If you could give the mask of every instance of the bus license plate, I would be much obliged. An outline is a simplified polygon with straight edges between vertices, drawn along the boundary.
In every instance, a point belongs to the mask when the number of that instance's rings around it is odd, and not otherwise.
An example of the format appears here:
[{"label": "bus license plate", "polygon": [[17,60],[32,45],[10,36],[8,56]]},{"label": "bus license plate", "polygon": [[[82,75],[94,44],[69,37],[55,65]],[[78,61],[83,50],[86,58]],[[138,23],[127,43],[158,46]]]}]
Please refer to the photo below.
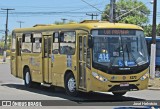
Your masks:
[{"label": "bus license plate", "polygon": [[120,87],[124,87],[129,86],[129,83],[120,83]]}]

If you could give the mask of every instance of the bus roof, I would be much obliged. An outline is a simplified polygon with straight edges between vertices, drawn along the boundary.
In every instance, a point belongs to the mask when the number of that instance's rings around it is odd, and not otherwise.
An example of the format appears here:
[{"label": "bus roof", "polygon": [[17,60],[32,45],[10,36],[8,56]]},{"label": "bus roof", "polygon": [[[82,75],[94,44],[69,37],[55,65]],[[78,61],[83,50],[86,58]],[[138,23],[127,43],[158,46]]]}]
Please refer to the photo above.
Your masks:
[{"label": "bus roof", "polygon": [[29,31],[27,32],[34,31],[46,31],[44,30],[48,31],[46,30],[61,29],[59,30],[64,29],[82,29],[86,30],[97,29],[109,28],[109,29],[113,28],[122,29],[132,29],[143,30],[142,28],[136,25],[131,24],[115,23],[105,22],[107,21],[103,22],[105,21],[97,21],[96,19],[95,23],[93,20],[92,22],[86,21],[79,23],[72,23],[68,24],[56,25],[55,24],[45,25],[44,24],[36,25],[35,26],[30,28],[26,28],[14,29],[13,32],[25,32]]}]

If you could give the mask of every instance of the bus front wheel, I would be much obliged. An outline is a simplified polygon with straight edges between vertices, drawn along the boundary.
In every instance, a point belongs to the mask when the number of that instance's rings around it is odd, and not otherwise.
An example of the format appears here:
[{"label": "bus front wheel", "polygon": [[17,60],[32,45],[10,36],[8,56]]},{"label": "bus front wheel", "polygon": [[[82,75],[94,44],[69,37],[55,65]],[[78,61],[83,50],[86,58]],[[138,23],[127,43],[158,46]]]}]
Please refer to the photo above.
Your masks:
[{"label": "bus front wheel", "polygon": [[25,86],[29,88],[30,87],[32,86],[32,81],[29,68],[25,68],[24,73],[24,82]]},{"label": "bus front wheel", "polygon": [[34,82],[32,80],[29,68],[25,68],[24,73],[24,83],[27,88],[36,87],[34,88],[39,87],[40,87],[40,83]]},{"label": "bus front wheel", "polygon": [[66,75],[65,80],[65,89],[67,94],[73,96],[77,96],[78,93],[76,89],[76,82],[74,77],[73,74],[70,73]]},{"label": "bus front wheel", "polygon": [[126,92],[111,92],[116,96],[122,96],[126,94]]}]

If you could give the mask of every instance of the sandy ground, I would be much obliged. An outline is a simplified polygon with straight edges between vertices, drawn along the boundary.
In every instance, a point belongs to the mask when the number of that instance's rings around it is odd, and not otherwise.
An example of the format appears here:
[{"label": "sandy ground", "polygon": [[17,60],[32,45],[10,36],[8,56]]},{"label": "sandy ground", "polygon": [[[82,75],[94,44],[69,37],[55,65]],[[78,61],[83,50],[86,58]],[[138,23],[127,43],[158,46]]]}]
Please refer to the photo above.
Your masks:
[{"label": "sandy ground", "polygon": [[149,82],[149,87],[160,88],[160,78],[156,78],[154,79],[150,79]]}]

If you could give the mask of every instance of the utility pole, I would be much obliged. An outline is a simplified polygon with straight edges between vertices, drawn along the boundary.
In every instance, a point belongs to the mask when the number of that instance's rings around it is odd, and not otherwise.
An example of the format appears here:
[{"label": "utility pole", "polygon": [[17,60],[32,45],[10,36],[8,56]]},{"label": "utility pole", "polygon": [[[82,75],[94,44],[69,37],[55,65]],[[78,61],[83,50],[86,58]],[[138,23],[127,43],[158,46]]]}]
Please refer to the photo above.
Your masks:
[{"label": "utility pole", "polygon": [[115,4],[116,0],[110,0],[110,12],[109,19],[110,17],[110,22],[114,22],[115,18]]},{"label": "utility pole", "polygon": [[151,53],[150,60],[151,58],[150,63],[150,75],[153,80],[155,77],[155,65],[156,51],[156,19],[157,13],[156,15],[157,11],[157,0],[154,0],[153,3],[153,17],[152,32],[152,40],[151,49]]},{"label": "utility pole", "polygon": [[21,28],[21,24],[25,22],[22,21],[16,21],[20,24],[20,28]]},{"label": "utility pole", "polygon": [[69,19],[62,18],[61,20],[62,20],[65,25],[65,21]]},{"label": "utility pole", "polygon": [[95,14],[91,13],[93,14],[90,14],[86,13],[86,15],[91,16],[92,21],[93,19],[93,17],[96,16],[96,21],[97,19],[98,14],[97,13]]},{"label": "utility pole", "polygon": [[6,62],[6,53],[7,47],[7,43],[8,29],[8,11],[11,10],[16,10],[14,9],[10,9],[6,8],[8,9],[0,9],[2,10],[6,10],[7,11],[6,22],[6,27],[5,34],[5,38],[4,51],[3,58],[3,62]]}]

